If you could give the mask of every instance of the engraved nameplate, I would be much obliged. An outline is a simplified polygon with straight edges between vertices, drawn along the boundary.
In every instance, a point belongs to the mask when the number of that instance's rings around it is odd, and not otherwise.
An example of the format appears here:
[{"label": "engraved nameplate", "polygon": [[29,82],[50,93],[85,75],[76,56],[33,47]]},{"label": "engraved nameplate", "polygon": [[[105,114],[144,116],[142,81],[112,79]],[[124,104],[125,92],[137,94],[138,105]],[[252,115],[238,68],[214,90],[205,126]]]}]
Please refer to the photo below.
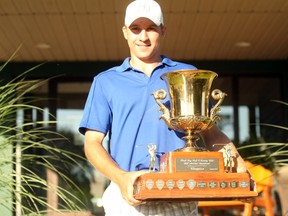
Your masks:
[{"label": "engraved nameplate", "polygon": [[165,184],[165,183],[162,179],[158,179],[156,182],[156,185],[159,190],[162,190]]},{"label": "engraved nameplate", "polygon": [[225,181],[221,182],[220,183],[220,188],[224,188],[222,189],[228,188],[228,182],[223,182]]},{"label": "engraved nameplate", "polygon": [[198,182],[197,186],[199,187],[197,188],[207,188],[207,183],[205,182]]},{"label": "engraved nameplate", "polygon": [[233,188],[238,188],[238,182],[234,181],[233,181],[231,182],[230,183],[230,187]]},{"label": "engraved nameplate", "polygon": [[240,183],[240,187],[243,188],[247,188],[249,185],[248,181],[241,181]]},{"label": "engraved nameplate", "polygon": [[219,159],[217,158],[176,158],[176,172],[218,172],[219,170]]},{"label": "engraved nameplate", "polygon": [[170,191],[171,190],[174,188],[175,182],[174,180],[168,180],[166,183],[166,185]]},{"label": "engraved nameplate", "polygon": [[152,189],[154,185],[154,181],[152,179],[148,179],[146,182],[146,188],[150,190]]}]

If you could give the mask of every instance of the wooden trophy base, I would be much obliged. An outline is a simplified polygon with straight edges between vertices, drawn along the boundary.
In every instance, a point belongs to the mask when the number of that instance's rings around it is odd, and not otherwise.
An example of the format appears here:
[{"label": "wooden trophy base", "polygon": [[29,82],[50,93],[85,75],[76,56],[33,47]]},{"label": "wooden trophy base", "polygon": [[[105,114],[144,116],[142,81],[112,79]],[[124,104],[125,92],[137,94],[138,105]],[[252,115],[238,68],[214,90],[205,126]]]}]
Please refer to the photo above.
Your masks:
[{"label": "wooden trophy base", "polygon": [[160,158],[160,172],[150,172],[139,177],[134,186],[134,195],[136,199],[145,200],[163,200],[178,201],[183,199],[188,200],[229,200],[253,197],[259,195],[255,192],[250,190],[250,178],[248,173],[227,173],[224,169],[224,160],[221,152],[169,152]]}]

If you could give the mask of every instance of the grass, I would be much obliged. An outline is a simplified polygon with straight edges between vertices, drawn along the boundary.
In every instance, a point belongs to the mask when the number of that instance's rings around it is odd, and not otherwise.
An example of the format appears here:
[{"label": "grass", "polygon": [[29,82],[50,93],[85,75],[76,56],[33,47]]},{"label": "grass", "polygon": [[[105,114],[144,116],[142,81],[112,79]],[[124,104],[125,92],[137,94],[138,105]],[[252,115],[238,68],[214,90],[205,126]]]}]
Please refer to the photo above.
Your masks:
[{"label": "grass", "polygon": [[[31,92],[47,82],[50,79],[42,80],[30,80],[26,78],[29,73],[42,65],[38,65],[33,68],[8,81],[4,79],[0,80],[0,184],[1,188],[0,199],[0,209],[7,212],[14,212],[16,216],[27,215],[45,215],[48,210],[61,211],[76,211],[81,209],[84,205],[81,199],[72,194],[71,189],[81,192],[80,188],[64,173],[63,168],[74,165],[83,167],[79,161],[86,161],[82,156],[59,147],[59,143],[70,143],[66,137],[55,131],[55,127],[56,121],[44,121],[34,120],[30,117],[32,112],[44,113],[43,109],[34,105],[40,99],[31,97]],[[47,180],[47,169],[57,174],[62,181],[65,182],[66,187],[61,187],[58,185],[51,185]],[[52,190],[57,194],[58,200],[58,206],[51,205],[47,199],[47,192]],[[4,63],[0,68],[0,77],[8,63],[12,60],[13,55],[10,60]]]}]

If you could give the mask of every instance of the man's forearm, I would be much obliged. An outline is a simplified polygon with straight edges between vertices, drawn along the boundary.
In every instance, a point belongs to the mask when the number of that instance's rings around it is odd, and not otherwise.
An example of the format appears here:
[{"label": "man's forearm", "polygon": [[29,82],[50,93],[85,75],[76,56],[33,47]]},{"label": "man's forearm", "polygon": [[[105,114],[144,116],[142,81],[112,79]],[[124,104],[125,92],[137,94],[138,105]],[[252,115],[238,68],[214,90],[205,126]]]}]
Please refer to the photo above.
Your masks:
[{"label": "man's forearm", "polygon": [[112,159],[110,155],[103,146],[102,143],[103,139],[101,138],[95,137],[93,130],[92,132],[87,131],[85,135],[85,143],[84,147],[86,156],[88,160],[93,166],[95,168],[109,179],[114,182],[116,183],[120,180],[118,179],[121,175],[122,174],[126,172],[120,168],[116,162]]},{"label": "man's forearm", "polygon": [[247,171],[247,167],[244,160],[238,152],[235,146],[227,136],[215,125],[208,131],[203,131],[201,134],[203,140],[206,146],[209,151],[218,151],[223,152],[223,156],[227,161],[227,152],[228,148],[232,148],[228,151],[230,151],[233,162],[233,166],[236,171],[239,172],[245,172]]}]

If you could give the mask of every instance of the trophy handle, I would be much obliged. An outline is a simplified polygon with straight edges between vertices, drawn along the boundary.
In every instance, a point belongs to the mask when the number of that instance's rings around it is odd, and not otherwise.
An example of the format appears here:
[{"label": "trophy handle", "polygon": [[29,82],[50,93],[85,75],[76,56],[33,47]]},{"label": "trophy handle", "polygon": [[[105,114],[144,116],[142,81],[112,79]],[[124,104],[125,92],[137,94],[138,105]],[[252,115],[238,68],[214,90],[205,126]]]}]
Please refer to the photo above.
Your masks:
[{"label": "trophy handle", "polygon": [[174,130],[176,129],[171,123],[170,112],[168,108],[159,100],[161,100],[165,99],[167,95],[166,91],[164,89],[160,89],[155,92],[152,93],[156,102],[160,107],[159,111],[162,111],[163,113],[160,117],[159,119],[163,119],[170,129]]},{"label": "trophy handle", "polygon": [[211,124],[212,122],[211,127],[216,121],[216,120],[220,119],[220,116],[216,114],[220,111],[220,106],[222,103],[224,99],[227,94],[218,89],[216,89],[212,91],[211,95],[214,100],[218,100],[218,101],[214,107],[212,109],[211,107],[210,114],[210,119],[212,120]]}]

